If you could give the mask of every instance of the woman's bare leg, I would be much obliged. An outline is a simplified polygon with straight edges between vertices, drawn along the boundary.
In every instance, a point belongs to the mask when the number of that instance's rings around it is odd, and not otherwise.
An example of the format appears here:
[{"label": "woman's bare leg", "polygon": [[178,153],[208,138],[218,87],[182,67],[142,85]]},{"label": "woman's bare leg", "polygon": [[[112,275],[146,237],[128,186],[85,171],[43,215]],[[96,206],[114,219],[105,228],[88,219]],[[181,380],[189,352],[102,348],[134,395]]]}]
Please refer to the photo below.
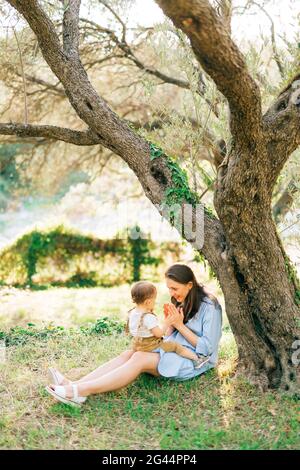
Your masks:
[{"label": "woman's bare leg", "polygon": [[125,364],[132,356],[135,352],[132,350],[127,350],[123,352],[120,355],[113,359],[105,363],[90,373],[83,377],[77,381],[73,382],[73,383],[77,384],[88,381],[94,380],[101,377]]},{"label": "woman's bare leg", "polygon": [[66,378],[62,381],[62,385],[68,385],[72,383],[77,384],[87,381],[96,379],[106,374],[119,367],[129,360],[134,353],[134,350],[126,350],[118,356],[107,362],[103,364],[96,369],[80,379],[76,381],[72,381]]},{"label": "woman's bare leg", "polygon": [[[78,392],[80,396],[87,396],[93,394],[101,393],[118,390],[128,385],[136,379],[143,371],[154,375],[159,376],[157,369],[160,357],[159,353],[135,352],[129,360],[119,367],[98,378],[78,383]],[[72,387],[67,384],[66,389],[67,397],[72,397],[73,395]]]}]

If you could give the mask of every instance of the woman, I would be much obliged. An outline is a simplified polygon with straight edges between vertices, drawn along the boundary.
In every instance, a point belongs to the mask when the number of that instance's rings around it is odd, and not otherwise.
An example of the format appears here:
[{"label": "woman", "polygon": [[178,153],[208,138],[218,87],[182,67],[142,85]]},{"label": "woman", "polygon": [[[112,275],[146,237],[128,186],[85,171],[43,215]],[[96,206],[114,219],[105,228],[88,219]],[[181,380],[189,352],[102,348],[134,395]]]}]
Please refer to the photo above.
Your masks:
[{"label": "woman", "polygon": [[187,265],[175,264],[168,269],[165,274],[167,286],[170,292],[172,305],[170,309],[172,331],[167,340],[176,341],[200,355],[209,356],[209,360],[199,369],[195,369],[191,360],[182,357],[174,353],[165,352],[161,349],[156,352],[136,352],[129,350],[122,353],[117,357],[106,363],[76,382],[71,382],[55,369],[50,369],[51,377],[57,384],[46,388],[54,397],[62,402],[80,406],[90,394],[94,394],[117,390],[126,386],[132,382],[142,373],[148,373],[155,376],[161,376],[180,381],[189,379],[199,375],[216,365],[218,354],[218,347],[221,335],[222,321],[222,308],[216,299],[205,291],[204,287],[199,285],[192,270]]}]

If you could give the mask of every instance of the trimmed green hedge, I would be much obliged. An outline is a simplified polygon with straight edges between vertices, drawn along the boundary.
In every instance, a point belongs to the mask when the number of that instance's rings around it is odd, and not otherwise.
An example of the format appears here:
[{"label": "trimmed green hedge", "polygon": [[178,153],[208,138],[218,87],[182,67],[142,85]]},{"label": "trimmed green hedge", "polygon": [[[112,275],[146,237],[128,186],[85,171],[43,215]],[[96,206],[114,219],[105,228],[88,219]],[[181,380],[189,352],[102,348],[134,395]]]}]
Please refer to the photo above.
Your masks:
[{"label": "trimmed green hedge", "polygon": [[[161,243],[157,246],[151,239],[139,237],[136,239],[128,238],[101,240],[91,236],[84,235],[66,228],[61,225],[49,231],[34,230],[25,234],[0,252],[0,285],[10,285],[23,288],[27,287],[40,289],[52,286],[79,287],[110,286],[127,282],[138,281],[142,275],[142,271],[145,266],[152,267],[154,271],[160,265],[166,252],[173,253],[177,259],[180,255],[181,249],[179,243]],[[134,231],[139,231],[139,227],[134,227]]]}]

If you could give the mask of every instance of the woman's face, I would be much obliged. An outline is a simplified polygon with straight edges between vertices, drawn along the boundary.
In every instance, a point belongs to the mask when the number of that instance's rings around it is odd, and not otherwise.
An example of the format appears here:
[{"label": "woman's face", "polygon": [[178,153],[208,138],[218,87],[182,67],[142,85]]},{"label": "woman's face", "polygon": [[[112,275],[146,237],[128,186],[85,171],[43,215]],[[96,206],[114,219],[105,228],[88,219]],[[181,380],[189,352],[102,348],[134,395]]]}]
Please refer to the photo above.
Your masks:
[{"label": "woman's face", "polygon": [[183,302],[191,289],[193,285],[193,283],[191,282],[184,284],[179,283],[167,277],[166,278],[166,284],[169,290],[170,296],[175,298],[177,302]]}]

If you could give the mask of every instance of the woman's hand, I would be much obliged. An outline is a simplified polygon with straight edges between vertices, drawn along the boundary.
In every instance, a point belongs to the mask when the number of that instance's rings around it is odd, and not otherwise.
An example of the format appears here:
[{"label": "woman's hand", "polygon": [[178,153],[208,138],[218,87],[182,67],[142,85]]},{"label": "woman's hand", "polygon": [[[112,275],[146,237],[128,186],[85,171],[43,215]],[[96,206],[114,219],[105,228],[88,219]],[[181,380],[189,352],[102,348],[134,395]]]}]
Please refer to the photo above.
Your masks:
[{"label": "woman's hand", "polygon": [[183,312],[183,308],[181,306],[178,310],[173,304],[169,304],[169,313],[167,318],[171,325],[178,329],[183,325],[184,316]]}]

